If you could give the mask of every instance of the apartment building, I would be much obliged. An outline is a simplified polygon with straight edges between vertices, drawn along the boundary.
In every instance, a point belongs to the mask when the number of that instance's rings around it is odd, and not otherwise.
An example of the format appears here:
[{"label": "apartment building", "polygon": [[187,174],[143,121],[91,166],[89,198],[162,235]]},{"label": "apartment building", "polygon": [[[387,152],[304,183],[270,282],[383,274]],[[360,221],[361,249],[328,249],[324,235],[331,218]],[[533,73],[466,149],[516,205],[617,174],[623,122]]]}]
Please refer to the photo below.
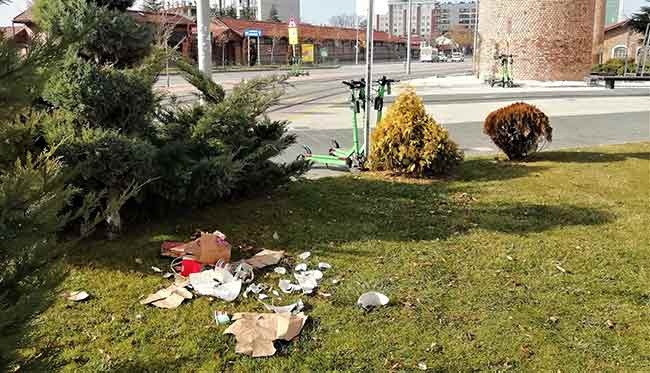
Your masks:
[{"label": "apartment building", "polygon": [[[411,21],[412,25],[411,33],[426,39],[444,33],[457,26],[474,30],[476,25],[477,5],[476,1],[465,1],[457,2],[433,0],[412,0]],[[377,16],[377,29],[396,36],[406,36],[408,32],[407,29],[408,0],[389,0],[389,9],[387,14]]]}]

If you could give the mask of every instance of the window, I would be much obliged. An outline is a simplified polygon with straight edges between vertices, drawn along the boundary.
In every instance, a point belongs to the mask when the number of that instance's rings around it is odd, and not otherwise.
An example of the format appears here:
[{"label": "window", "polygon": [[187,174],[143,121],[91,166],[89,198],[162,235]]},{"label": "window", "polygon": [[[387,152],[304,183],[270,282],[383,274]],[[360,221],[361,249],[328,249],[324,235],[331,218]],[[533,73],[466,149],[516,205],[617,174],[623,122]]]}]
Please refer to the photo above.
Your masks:
[{"label": "window", "polygon": [[617,45],[619,46],[614,47],[612,51],[612,58],[614,58],[625,59],[627,54],[627,47],[622,45]]}]

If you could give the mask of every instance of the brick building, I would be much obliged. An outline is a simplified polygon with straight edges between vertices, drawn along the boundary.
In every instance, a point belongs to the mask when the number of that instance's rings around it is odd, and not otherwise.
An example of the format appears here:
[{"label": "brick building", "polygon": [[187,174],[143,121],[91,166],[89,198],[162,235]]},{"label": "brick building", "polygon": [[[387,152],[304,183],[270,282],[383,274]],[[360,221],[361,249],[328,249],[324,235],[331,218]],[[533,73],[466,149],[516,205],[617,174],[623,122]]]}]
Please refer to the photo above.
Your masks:
[{"label": "brick building", "polygon": [[513,73],[515,80],[582,80],[590,71],[593,63],[594,37],[598,32],[595,22],[596,16],[596,0],[482,0],[480,4],[478,42],[480,51],[477,62],[478,73],[481,78],[487,79],[497,75],[498,67],[494,56],[503,53],[514,55]]},{"label": "brick building", "polygon": [[[252,29],[262,31],[262,37],[259,42],[261,64],[285,64],[291,60],[293,49],[289,44],[288,35],[288,27],[286,23],[225,18],[215,18],[209,27],[213,37],[213,58],[214,64],[218,65],[222,63],[243,65],[248,64],[258,64],[257,55],[258,47],[256,38],[251,38],[251,59],[249,62],[248,39],[245,35],[246,30]],[[365,32],[350,28],[342,28],[304,24],[298,24],[299,40],[301,45],[297,45],[296,54],[300,56],[302,44],[313,44],[315,49],[315,62],[350,62],[355,60],[355,48],[358,36],[361,46],[359,56],[360,61],[365,61]],[[406,55],[406,39],[375,30],[374,37],[374,55],[376,61],[403,60]],[[419,47],[419,40],[413,40],[414,55],[418,55]],[[196,39],[192,38],[193,42],[192,55],[196,53]]]},{"label": "brick building", "polygon": [[604,61],[614,58],[624,59],[626,56],[631,59],[639,60],[639,56],[642,56],[642,43],[643,35],[635,31],[631,26],[629,20],[625,20],[612,25],[607,26],[605,29],[604,48]]}]

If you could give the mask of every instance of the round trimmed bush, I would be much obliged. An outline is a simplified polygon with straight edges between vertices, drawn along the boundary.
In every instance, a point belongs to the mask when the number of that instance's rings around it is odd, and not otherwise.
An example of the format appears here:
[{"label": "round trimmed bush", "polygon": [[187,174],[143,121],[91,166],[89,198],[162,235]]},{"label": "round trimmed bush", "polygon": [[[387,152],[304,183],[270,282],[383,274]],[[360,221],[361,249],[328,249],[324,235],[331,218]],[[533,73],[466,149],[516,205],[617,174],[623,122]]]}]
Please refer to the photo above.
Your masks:
[{"label": "round trimmed bush", "polygon": [[534,106],[524,103],[516,103],[497,110],[489,114],[484,123],[484,133],[488,135],[499,149],[500,149],[507,155],[510,160],[525,160],[529,155],[538,151],[547,143],[552,142],[552,128],[550,124],[549,119],[543,112]]},{"label": "round trimmed bush", "polygon": [[408,88],[401,94],[373,133],[373,144],[370,156],[370,165],[373,170],[384,171],[389,171],[416,177],[424,177],[449,174],[458,166],[463,159],[463,154],[455,142],[451,140],[447,130],[439,125],[432,117],[426,113],[422,100],[416,94],[414,89]]}]

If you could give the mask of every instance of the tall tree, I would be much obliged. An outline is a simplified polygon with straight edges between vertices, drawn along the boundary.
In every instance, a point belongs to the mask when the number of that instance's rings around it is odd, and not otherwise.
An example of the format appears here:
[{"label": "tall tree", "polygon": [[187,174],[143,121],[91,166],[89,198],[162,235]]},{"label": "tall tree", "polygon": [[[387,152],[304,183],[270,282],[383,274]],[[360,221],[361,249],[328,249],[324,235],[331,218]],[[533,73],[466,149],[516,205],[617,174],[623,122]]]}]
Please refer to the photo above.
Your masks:
[{"label": "tall tree", "polygon": [[145,11],[152,12],[156,13],[161,11],[164,8],[161,0],[144,0],[142,4],[142,5],[141,9]]},{"label": "tall tree", "polygon": [[[643,35],[645,34],[648,23],[650,23],[650,5],[642,6],[640,12],[634,14],[631,18],[631,24],[635,30]],[[650,0],[646,0],[647,3],[650,3]]]},{"label": "tall tree", "polygon": [[274,22],[281,22],[281,20],[279,17],[279,13],[275,5],[276,4],[272,4],[269,15],[268,20]]}]

